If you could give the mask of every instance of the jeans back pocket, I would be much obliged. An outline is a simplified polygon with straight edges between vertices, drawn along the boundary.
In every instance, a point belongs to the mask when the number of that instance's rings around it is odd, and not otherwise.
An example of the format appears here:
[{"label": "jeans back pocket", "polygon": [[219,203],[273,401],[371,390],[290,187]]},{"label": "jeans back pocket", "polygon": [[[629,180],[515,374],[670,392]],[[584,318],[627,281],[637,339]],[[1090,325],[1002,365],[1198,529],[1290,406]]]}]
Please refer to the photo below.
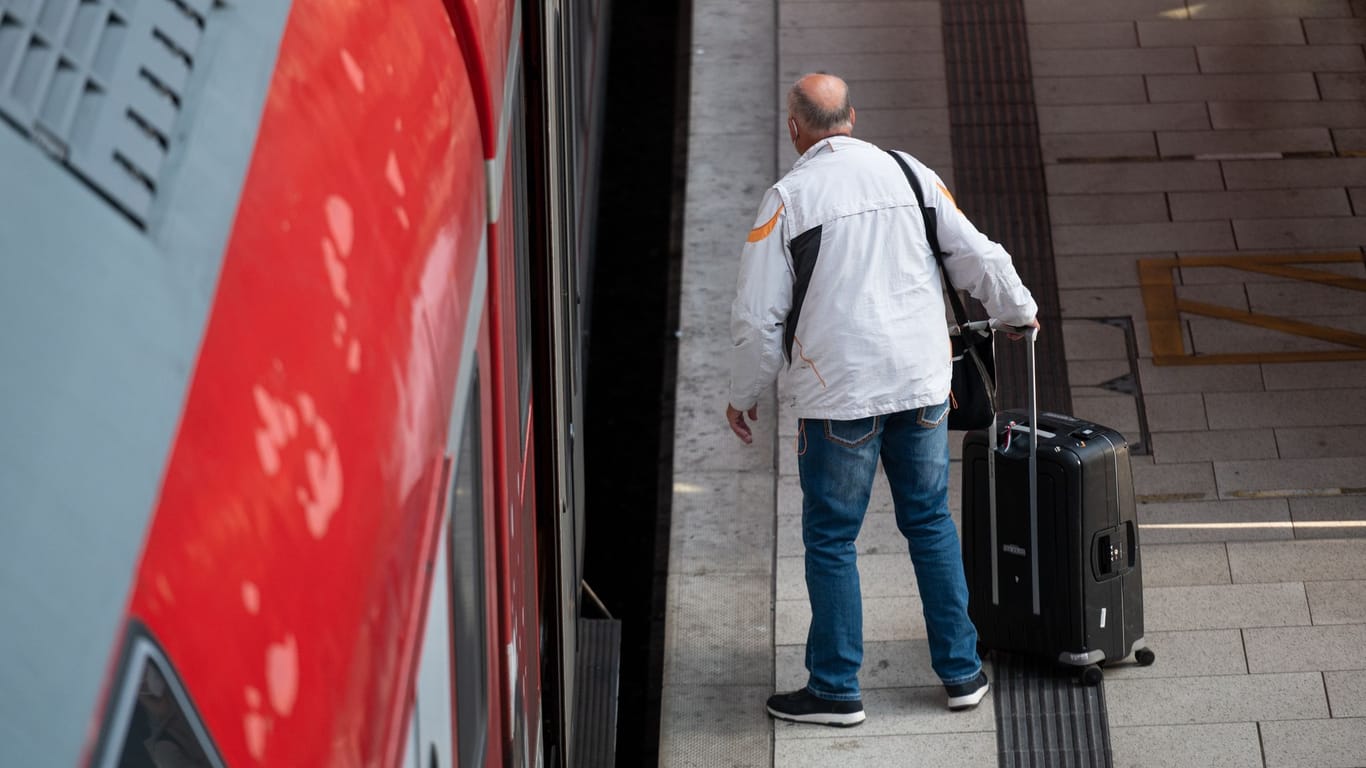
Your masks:
[{"label": "jeans back pocket", "polygon": [[872,439],[877,433],[879,416],[873,416],[851,420],[824,420],[824,427],[825,437],[830,441],[838,445],[851,448],[860,446]]},{"label": "jeans back pocket", "polygon": [[934,428],[939,426],[947,416],[950,409],[948,400],[938,405],[926,406],[918,409],[917,416],[917,421],[918,425],[926,428]]}]

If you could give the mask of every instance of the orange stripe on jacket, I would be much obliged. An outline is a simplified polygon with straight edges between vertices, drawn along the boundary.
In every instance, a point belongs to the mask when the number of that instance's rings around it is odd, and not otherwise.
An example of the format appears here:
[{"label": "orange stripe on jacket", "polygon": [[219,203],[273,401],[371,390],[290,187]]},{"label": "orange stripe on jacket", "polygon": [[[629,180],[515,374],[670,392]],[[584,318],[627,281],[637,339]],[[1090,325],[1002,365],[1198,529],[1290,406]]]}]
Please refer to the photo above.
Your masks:
[{"label": "orange stripe on jacket", "polygon": [[751,230],[748,237],[747,242],[752,243],[756,243],[767,237],[773,230],[776,226],[780,215],[785,208],[781,203],[779,207],[770,220],[764,224]]},{"label": "orange stripe on jacket", "polygon": [[957,204],[952,194],[941,184],[935,184],[938,188],[951,203],[961,212],[961,208]]}]

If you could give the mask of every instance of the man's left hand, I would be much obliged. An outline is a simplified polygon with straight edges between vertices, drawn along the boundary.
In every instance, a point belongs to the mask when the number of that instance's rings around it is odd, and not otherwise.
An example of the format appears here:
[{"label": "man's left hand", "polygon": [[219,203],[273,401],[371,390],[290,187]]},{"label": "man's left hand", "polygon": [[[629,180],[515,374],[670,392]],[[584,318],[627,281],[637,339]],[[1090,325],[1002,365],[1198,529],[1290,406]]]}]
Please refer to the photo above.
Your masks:
[{"label": "man's left hand", "polygon": [[[741,441],[748,445],[754,441],[751,428],[745,419],[745,413],[728,404],[726,415],[729,426]],[[757,421],[757,404],[748,410],[747,414],[750,421]]]}]

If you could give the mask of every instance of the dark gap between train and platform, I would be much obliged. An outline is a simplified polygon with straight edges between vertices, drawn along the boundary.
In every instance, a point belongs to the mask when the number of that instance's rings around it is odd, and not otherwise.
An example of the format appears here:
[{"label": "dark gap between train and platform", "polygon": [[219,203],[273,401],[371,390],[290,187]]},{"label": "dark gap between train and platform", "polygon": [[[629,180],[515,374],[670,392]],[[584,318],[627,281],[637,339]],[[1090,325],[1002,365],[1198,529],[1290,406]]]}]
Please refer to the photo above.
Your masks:
[{"label": "dark gap between train and platform", "polygon": [[[1002,243],[1014,258],[1017,270],[1038,301],[1041,330],[1037,347],[1039,409],[1071,413],[1071,397],[1062,338],[1062,318],[1054,261],[1022,0],[941,0],[957,203],[985,234]],[[1084,687],[1051,663],[995,654],[998,761],[1001,768],[1111,768],[1112,760],[1103,686]],[[1000,344],[997,368],[1003,408],[1027,405],[1028,372],[1021,344]]]},{"label": "dark gap between train and platform", "polygon": [[664,0],[650,3],[611,3],[610,43],[590,327],[585,414],[586,549],[584,559],[584,578],[621,625],[615,764],[624,768],[657,764],[672,477],[672,455],[681,236],[682,183],[686,160],[688,85],[687,53],[691,30],[691,0]]}]

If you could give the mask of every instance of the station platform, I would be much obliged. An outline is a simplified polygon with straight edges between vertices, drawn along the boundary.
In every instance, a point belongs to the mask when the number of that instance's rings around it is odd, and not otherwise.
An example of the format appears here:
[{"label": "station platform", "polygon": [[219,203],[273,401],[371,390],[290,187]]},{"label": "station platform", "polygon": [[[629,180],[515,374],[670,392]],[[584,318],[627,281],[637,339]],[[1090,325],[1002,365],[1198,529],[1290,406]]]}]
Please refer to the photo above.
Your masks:
[{"label": "station platform", "polygon": [[[1366,0],[822,0],[694,0],[690,108],[670,551],[659,765],[667,768],[845,766],[1111,765],[1128,767],[1347,768],[1366,765],[1366,187]],[[766,696],[805,684],[802,656],[807,620],[793,417],[775,391],[760,403],[755,444],[742,446],[725,425],[729,312],[739,253],[763,192],[796,160],[784,129],[786,89],[803,73],[819,69],[845,77],[858,118],[854,136],[913,153],[942,174],[968,216],[1015,255],[1025,281],[1041,300],[1044,403],[1119,429],[1131,443],[1142,547],[1146,634],[1157,663],[1109,665],[1099,691],[1098,751],[1031,755],[1001,734],[1001,688],[970,713],[949,713],[930,665],[914,575],[880,480],[859,543],[867,653],[861,677],[869,720],[851,730],[773,722],[764,711]],[[958,509],[957,466],[950,497]]]}]

